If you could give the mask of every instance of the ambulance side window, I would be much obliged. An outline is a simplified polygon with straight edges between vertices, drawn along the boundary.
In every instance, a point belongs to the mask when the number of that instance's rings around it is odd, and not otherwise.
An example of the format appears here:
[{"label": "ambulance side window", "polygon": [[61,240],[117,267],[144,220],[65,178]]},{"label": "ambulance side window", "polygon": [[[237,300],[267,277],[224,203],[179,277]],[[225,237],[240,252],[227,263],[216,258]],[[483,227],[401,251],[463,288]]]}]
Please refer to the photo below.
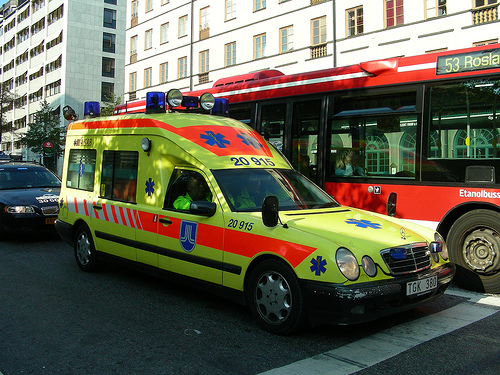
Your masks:
[{"label": "ambulance side window", "polygon": [[167,192],[164,204],[164,208],[168,209],[185,210],[189,210],[190,203],[194,200],[203,200],[212,201],[212,195],[206,182],[202,175],[198,172],[177,170],[173,177],[173,181]]},{"label": "ambulance side window", "polygon": [[96,162],[96,149],[70,149],[69,155],[66,187],[70,188],[90,191],[94,191],[95,166]]},{"label": "ambulance side window", "polygon": [[105,198],[113,199],[131,202],[136,202],[137,173],[138,171],[138,152],[134,151],[104,151],[103,158],[101,184],[101,191],[100,195]]}]

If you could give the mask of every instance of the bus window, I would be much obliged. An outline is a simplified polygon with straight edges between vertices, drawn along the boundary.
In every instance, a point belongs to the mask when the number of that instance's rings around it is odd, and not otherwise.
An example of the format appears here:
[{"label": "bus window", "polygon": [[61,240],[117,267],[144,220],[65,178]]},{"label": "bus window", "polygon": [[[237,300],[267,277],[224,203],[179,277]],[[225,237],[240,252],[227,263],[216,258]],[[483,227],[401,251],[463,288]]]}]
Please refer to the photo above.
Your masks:
[{"label": "bus window", "polygon": [[253,105],[248,103],[239,103],[231,104],[230,102],[229,111],[229,117],[233,118],[246,124],[254,128],[255,128],[255,124],[253,124],[253,120],[252,111]]},{"label": "bus window", "polygon": [[321,100],[311,100],[307,101],[297,102],[293,103],[292,142],[292,151],[291,162],[295,169],[296,169],[307,177],[315,181],[316,180],[317,160],[317,146],[321,109]]},{"label": "bus window", "polygon": [[356,177],[390,177],[414,179],[416,174],[417,136],[417,115],[410,112],[415,112],[416,92],[411,92],[371,97],[362,97],[336,98],[335,104],[336,112],[331,123],[331,145],[329,171],[329,176]]},{"label": "bus window", "polygon": [[260,132],[263,137],[277,148],[279,151],[284,152],[283,148],[284,138],[284,133],[286,113],[286,103],[278,103],[280,104],[263,105],[261,112],[261,128]]},{"label": "bus window", "polygon": [[467,167],[482,168],[485,174],[490,176],[486,182],[494,178],[494,174],[500,172],[492,166],[492,159],[500,158],[500,137],[498,115],[498,108],[500,101],[500,80],[478,79],[451,84],[436,86],[427,89],[427,94],[429,98],[429,125],[426,148],[428,156],[429,168],[422,167],[423,180],[434,181],[471,181]]}]

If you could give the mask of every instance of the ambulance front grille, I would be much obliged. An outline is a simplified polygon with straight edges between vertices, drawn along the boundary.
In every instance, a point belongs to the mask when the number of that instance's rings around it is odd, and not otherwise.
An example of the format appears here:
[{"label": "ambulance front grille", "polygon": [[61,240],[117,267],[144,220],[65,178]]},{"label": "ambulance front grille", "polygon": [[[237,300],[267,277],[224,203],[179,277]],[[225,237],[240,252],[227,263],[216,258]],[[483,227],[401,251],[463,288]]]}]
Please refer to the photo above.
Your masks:
[{"label": "ambulance front grille", "polygon": [[55,215],[59,213],[59,207],[57,206],[45,206],[47,207],[42,207],[41,210],[44,216],[45,215]]},{"label": "ambulance front grille", "polygon": [[381,251],[381,255],[384,261],[392,275],[401,275],[419,272],[428,268],[431,266],[430,252],[426,243],[415,243],[413,244],[401,247],[406,249],[406,258],[402,259],[395,259],[391,255],[391,249],[386,249]]}]

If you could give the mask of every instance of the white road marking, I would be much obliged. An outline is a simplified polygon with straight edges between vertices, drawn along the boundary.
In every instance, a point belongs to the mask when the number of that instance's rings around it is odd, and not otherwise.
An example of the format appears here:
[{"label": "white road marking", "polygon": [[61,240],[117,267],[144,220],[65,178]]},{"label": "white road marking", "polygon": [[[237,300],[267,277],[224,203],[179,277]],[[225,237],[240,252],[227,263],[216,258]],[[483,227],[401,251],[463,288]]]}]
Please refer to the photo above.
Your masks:
[{"label": "white road marking", "polygon": [[260,375],[323,375],[332,374],[332,369],[335,369],[335,375],[347,375],[369,367],[395,356],[418,345],[461,328],[492,315],[499,311],[495,307],[500,307],[500,297],[490,296],[458,290],[447,290],[447,294],[468,298],[469,300],[453,307],[429,316],[424,317],[408,323],[391,328],[373,335],[322,354],[296,362],[286,366],[268,371]]}]

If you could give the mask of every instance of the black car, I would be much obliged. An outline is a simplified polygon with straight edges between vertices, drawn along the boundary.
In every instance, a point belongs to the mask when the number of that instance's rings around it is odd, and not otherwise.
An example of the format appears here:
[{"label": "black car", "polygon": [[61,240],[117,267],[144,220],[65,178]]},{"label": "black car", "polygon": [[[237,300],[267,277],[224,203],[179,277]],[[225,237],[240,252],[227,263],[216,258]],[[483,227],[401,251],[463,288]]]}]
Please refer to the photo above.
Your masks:
[{"label": "black car", "polygon": [[55,231],[54,223],[58,214],[58,199],[61,183],[59,178],[44,166],[36,164],[23,162],[7,162],[0,165],[0,238],[9,233],[27,233]]}]

